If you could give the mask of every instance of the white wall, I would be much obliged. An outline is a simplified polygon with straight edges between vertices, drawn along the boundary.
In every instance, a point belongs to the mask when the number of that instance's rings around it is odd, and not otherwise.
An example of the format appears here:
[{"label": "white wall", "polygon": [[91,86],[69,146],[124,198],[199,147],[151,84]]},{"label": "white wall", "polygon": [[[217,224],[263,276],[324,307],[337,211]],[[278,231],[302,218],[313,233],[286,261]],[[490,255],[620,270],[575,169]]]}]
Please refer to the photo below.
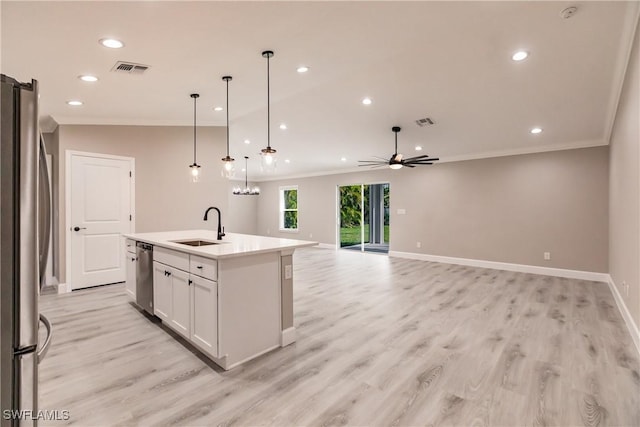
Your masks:
[{"label": "white wall", "polygon": [[[390,182],[390,246],[393,251],[408,252],[599,272],[608,272],[608,147],[590,148],[448,163],[412,169],[367,171],[345,174],[267,182],[260,183],[263,190],[259,203],[258,233],[268,235],[316,240],[323,243],[336,244],[336,189],[338,185]],[[282,185],[297,185],[299,189],[299,234],[278,233],[278,188]],[[543,260],[543,252],[551,252],[551,261]],[[407,210],[405,215],[396,214],[399,208]],[[415,245],[420,240],[421,249]]]},{"label": "white wall", "polygon": [[[640,147],[640,83],[640,54],[639,30],[637,29],[631,54],[610,143],[610,193],[609,206],[610,210],[609,229],[610,234],[609,247],[609,260],[610,274],[636,325],[640,328]],[[628,285],[628,294],[623,284]]]},{"label": "white wall", "polygon": [[220,175],[221,159],[226,153],[225,127],[198,127],[198,163],[202,165],[202,178],[199,184],[190,183],[188,165],[193,162],[193,127],[151,126],[106,126],[64,125],[59,127],[58,183],[59,215],[58,225],[60,236],[58,248],[60,277],[62,283],[65,279],[65,231],[70,225],[65,224],[65,150],[72,150],[135,157],[136,215],[136,232],[144,232],[186,229],[216,229],[218,219],[203,221],[204,212],[209,205],[221,208],[223,224],[228,232],[255,231],[255,215],[246,213],[255,209],[250,202],[230,201],[232,184]]}]

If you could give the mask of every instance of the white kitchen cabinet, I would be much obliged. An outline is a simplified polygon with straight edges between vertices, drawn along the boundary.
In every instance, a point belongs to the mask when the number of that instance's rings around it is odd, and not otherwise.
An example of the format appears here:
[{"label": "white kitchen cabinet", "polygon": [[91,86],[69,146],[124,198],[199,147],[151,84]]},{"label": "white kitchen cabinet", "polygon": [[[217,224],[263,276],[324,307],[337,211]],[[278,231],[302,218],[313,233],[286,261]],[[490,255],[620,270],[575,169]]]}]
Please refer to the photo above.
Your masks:
[{"label": "white kitchen cabinet", "polygon": [[135,241],[129,239],[125,239],[125,268],[126,276],[125,289],[127,294],[135,301],[136,299],[136,275],[137,263],[136,248]]},{"label": "white kitchen cabinet", "polygon": [[213,281],[195,275],[191,275],[191,292],[192,300],[191,313],[191,323],[190,340],[202,350],[212,356],[217,357],[218,353],[217,343],[218,337],[218,332],[217,289],[217,283]]},{"label": "white kitchen cabinet", "polygon": [[126,252],[125,261],[126,281],[125,285],[125,289],[128,295],[135,301],[136,299],[136,276],[137,258],[135,253]]},{"label": "white kitchen cabinet", "polygon": [[169,267],[161,263],[154,261],[153,264],[153,284],[154,292],[153,296],[154,308],[154,314],[165,322],[169,322],[172,315],[172,298],[171,279],[168,273]]},{"label": "white kitchen cabinet", "polygon": [[172,313],[169,317],[169,326],[181,335],[188,339],[190,338],[191,310],[191,298],[189,273],[174,268],[168,267],[169,272],[168,276],[171,282]]}]

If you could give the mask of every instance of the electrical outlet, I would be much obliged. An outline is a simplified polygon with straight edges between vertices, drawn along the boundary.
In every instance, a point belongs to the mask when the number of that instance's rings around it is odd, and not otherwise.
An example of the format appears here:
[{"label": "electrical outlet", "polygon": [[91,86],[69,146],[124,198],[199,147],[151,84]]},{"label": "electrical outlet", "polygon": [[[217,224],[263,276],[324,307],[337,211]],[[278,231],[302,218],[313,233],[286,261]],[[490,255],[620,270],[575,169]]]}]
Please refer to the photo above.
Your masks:
[{"label": "electrical outlet", "polygon": [[292,265],[285,265],[285,280],[288,279],[292,279]]},{"label": "electrical outlet", "polygon": [[551,259],[551,255],[550,252],[544,252],[543,257],[544,255],[544,260],[549,260]]},{"label": "electrical outlet", "polygon": [[416,246],[417,248],[421,248],[421,242],[417,241],[419,242],[416,242]]}]

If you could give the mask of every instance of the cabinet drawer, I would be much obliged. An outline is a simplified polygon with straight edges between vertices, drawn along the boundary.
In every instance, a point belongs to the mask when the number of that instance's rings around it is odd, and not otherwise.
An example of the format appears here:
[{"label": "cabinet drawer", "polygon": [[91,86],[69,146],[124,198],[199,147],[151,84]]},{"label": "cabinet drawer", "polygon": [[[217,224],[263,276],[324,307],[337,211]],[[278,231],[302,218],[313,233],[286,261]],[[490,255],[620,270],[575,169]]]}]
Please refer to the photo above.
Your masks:
[{"label": "cabinet drawer", "polygon": [[131,239],[125,239],[125,245],[127,252],[130,252],[134,254],[136,253],[136,241],[135,241]]},{"label": "cabinet drawer", "polygon": [[153,253],[153,259],[158,262],[180,269],[184,271],[189,271],[189,256],[188,254],[172,250],[156,246],[155,245]]},{"label": "cabinet drawer", "polygon": [[217,281],[217,261],[211,259],[200,257],[195,255],[191,255],[190,260],[190,266],[189,270],[191,274],[197,275],[205,278],[210,280]]}]

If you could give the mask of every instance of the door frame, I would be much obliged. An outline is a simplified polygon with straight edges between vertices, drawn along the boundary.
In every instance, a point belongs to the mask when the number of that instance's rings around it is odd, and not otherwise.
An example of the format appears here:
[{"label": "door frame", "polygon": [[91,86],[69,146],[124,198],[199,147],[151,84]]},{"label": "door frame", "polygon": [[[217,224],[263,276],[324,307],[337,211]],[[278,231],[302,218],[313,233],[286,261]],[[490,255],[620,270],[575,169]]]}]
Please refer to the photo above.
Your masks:
[{"label": "door frame", "polygon": [[[336,189],[336,203],[335,236],[335,250],[341,249],[341,230],[340,226],[341,212],[340,187],[347,186],[361,186],[361,194],[364,198],[363,185],[380,185],[387,184],[389,187],[389,204],[391,204],[391,180],[383,180],[381,181],[360,181],[347,184],[337,184]],[[361,226],[361,245],[364,238],[364,230]],[[389,234],[391,234],[391,215],[389,221]],[[391,252],[390,243],[389,241],[389,252]],[[391,210],[390,205],[389,208]]]},{"label": "door frame", "polygon": [[[135,212],[135,158],[131,157],[81,151],[71,150],[65,150],[65,247],[65,252],[66,256],[65,263],[65,291],[70,293],[73,289],[71,273],[71,200],[70,196],[71,192],[71,172],[72,156],[88,157],[112,160],[121,160],[128,161],[131,173],[130,186],[130,210],[132,218],[130,222],[130,227],[129,232],[134,234],[135,230],[136,215]],[[122,250],[125,251],[124,244]]]}]

